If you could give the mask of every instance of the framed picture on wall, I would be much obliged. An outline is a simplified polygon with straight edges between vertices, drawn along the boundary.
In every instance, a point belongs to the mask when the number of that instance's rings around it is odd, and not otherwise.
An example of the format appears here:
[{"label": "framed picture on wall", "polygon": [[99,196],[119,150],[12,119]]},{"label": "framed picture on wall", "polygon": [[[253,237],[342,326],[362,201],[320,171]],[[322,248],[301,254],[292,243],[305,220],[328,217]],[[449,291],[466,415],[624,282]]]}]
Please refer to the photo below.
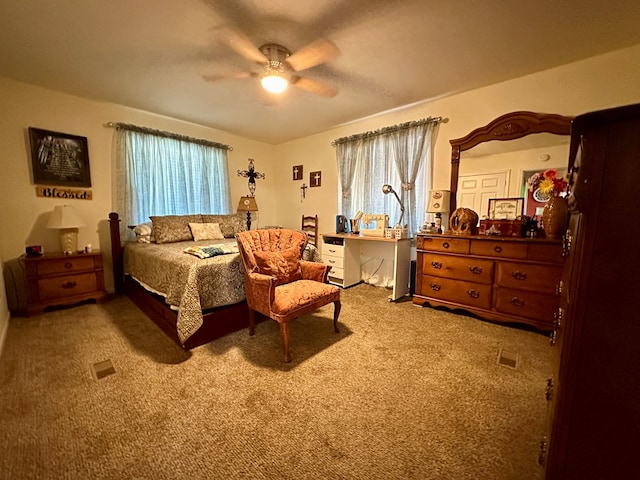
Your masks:
[{"label": "framed picture on wall", "polygon": [[29,127],[29,134],[34,183],[39,184],[78,187],[91,187],[87,137],[79,136]]}]

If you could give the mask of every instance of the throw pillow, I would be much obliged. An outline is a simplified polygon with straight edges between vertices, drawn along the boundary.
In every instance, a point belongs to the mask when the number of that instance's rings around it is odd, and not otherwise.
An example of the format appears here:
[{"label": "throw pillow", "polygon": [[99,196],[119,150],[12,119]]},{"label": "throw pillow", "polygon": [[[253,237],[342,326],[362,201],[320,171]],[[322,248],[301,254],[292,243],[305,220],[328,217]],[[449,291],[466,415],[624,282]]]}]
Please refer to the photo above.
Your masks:
[{"label": "throw pillow", "polygon": [[222,233],[220,227],[218,223],[188,223],[192,234],[195,241],[204,240],[216,240],[225,238]]},{"label": "throw pillow", "polygon": [[200,214],[195,215],[180,215],[150,216],[153,226],[153,235],[156,239],[156,243],[169,243],[183,241],[189,241],[194,240],[189,227],[189,223],[203,222]]},{"label": "throw pillow", "polygon": [[273,276],[277,278],[276,285],[288,283],[302,278],[302,274],[299,260],[300,248],[296,246],[279,251],[273,252],[262,251],[254,252],[258,272],[268,275]]}]

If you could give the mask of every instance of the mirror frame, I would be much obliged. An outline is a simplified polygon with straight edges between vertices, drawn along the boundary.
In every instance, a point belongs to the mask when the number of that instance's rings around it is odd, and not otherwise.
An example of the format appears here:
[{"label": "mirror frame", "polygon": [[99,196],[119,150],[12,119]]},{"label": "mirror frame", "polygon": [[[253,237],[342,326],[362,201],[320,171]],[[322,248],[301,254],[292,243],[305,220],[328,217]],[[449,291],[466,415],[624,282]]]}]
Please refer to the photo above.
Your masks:
[{"label": "mirror frame", "polygon": [[475,129],[463,137],[450,140],[452,149],[451,154],[450,211],[454,212],[456,208],[459,170],[461,152],[466,151],[482,143],[492,141],[505,141],[518,139],[535,133],[549,133],[557,135],[570,135],[573,118],[557,114],[538,113],[526,111],[517,111],[502,115],[493,120],[486,125]]}]

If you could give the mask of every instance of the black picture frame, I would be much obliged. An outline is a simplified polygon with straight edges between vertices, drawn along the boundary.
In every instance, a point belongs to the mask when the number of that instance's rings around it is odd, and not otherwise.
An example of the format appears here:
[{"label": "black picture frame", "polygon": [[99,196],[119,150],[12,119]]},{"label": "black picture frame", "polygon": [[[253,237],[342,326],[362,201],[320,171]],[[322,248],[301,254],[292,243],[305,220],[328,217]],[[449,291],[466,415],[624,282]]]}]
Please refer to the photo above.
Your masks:
[{"label": "black picture frame", "polygon": [[75,135],[29,127],[29,134],[34,184],[76,187],[91,187],[91,181],[87,138]]}]

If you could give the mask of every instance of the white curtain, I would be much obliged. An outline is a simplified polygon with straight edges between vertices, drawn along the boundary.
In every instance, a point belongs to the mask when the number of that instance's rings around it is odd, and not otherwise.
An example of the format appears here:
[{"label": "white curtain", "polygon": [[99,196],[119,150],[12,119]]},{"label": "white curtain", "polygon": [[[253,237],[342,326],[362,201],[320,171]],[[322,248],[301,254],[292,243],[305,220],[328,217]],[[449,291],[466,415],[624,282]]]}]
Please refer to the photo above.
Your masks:
[{"label": "white curtain", "polygon": [[[358,211],[377,214],[388,214],[390,227],[394,225],[400,220],[401,210],[399,203],[393,194],[384,195],[382,191],[382,185],[391,184],[406,208],[402,223],[408,226],[410,236],[415,236],[424,221],[427,193],[432,187],[433,155],[440,119],[428,119],[399,125],[336,140],[336,154],[341,185],[338,201],[340,214],[352,219]],[[361,257],[363,281],[380,286],[390,287],[393,283],[393,266],[391,261],[373,257]]]},{"label": "white curtain", "polygon": [[149,216],[156,215],[208,213],[217,214],[231,214],[230,190],[226,149],[194,142],[179,138],[174,138],[116,127],[115,140],[117,184],[117,207],[122,219],[121,226],[138,224],[149,221]]}]

